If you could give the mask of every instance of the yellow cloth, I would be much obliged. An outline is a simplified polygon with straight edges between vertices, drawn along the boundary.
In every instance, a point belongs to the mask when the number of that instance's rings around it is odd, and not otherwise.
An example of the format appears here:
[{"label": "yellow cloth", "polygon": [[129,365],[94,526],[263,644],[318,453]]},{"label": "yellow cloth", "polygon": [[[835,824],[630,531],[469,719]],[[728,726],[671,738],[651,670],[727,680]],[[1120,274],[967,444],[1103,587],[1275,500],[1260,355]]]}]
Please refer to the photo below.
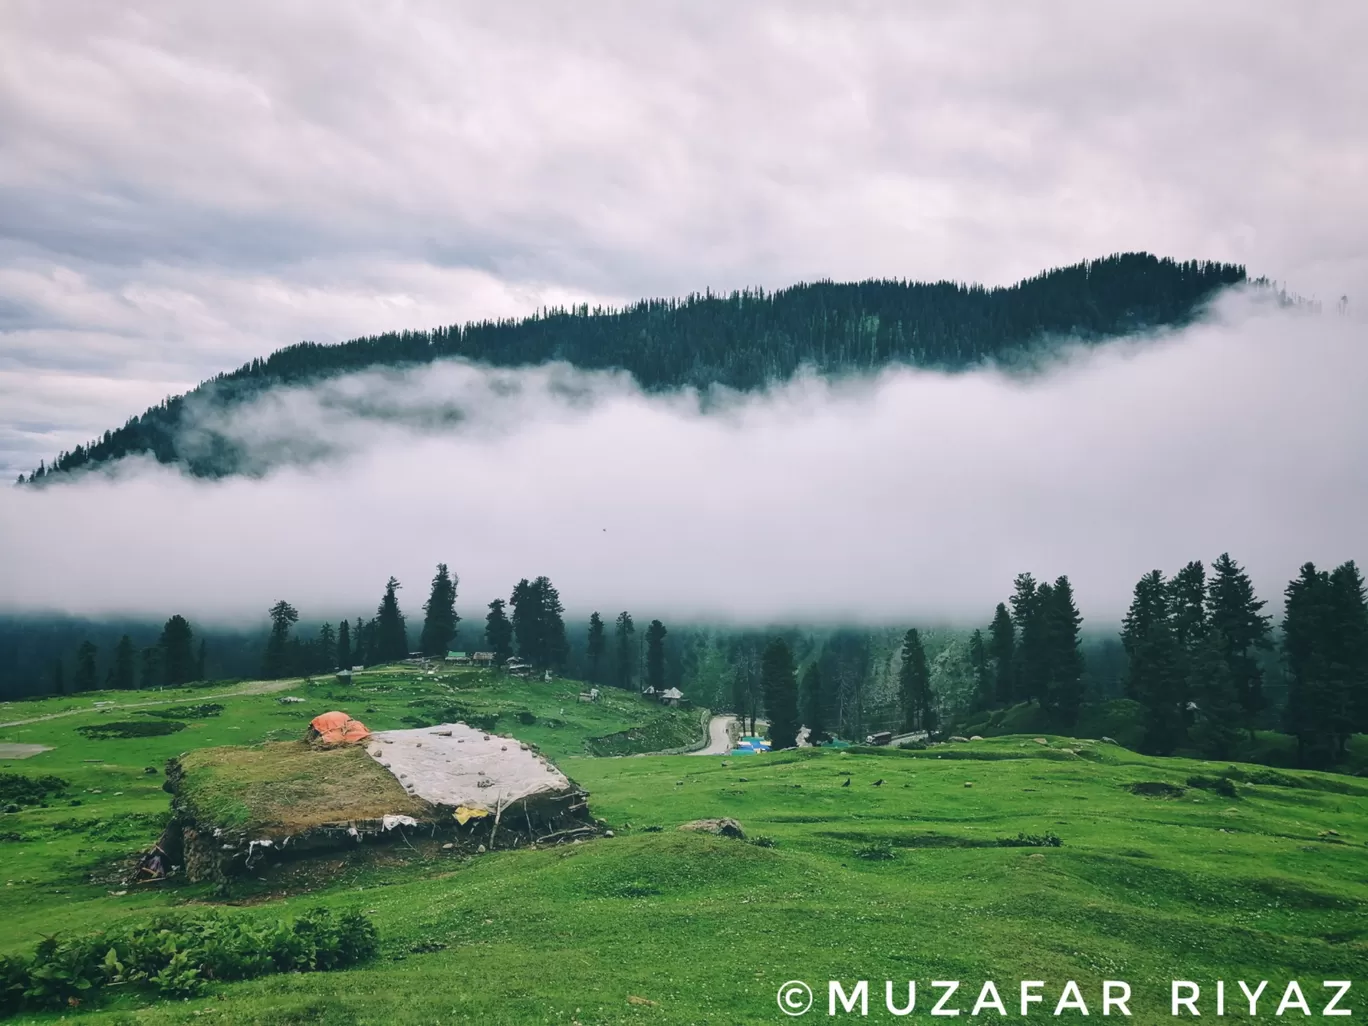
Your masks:
[{"label": "yellow cloth", "polygon": [[488,810],[482,808],[465,806],[458,806],[454,811],[453,816],[462,827],[471,819],[485,817],[489,815]]}]

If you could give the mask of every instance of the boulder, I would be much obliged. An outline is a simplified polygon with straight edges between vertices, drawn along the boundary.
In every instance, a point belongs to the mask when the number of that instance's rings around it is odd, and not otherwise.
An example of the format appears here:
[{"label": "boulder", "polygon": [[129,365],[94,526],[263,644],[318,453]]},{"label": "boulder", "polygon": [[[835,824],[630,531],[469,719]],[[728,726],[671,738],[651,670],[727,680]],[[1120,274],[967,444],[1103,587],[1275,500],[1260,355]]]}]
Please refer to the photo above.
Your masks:
[{"label": "boulder", "polygon": [[954,742],[967,743],[969,742],[969,738],[957,735],[949,737],[949,741]]},{"label": "boulder", "polygon": [[745,835],[741,824],[733,818],[700,819],[682,825],[678,828],[684,831],[703,832],[740,839],[744,839]]},{"label": "boulder", "polygon": [[1034,742],[1041,745],[1048,745],[1048,740],[1042,737],[1038,737],[1033,739]]},{"label": "boulder", "polygon": [[973,735],[968,739],[972,742],[984,740],[983,736],[979,735]]}]

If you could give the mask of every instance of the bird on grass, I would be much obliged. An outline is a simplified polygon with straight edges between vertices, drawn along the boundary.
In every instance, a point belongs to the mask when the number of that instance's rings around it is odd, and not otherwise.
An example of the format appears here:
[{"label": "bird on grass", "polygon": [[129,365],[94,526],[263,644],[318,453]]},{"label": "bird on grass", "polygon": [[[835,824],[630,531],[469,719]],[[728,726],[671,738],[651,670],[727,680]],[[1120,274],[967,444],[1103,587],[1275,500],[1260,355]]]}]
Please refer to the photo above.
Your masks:
[{"label": "bird on grass", "polygon": [[881,778],[871,784],[876,787],[881,786],[885,781]]},{"label": "bird on grass", "polygon": [[850,778],[846,778],[841,787],[849,787],[851,782]]}]

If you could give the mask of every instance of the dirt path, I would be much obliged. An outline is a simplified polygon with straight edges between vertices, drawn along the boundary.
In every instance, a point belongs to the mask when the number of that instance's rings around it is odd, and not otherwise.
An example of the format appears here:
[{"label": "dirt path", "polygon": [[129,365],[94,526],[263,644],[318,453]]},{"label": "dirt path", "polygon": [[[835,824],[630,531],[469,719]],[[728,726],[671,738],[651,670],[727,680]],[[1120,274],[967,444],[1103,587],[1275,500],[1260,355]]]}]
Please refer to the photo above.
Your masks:
[{"label": "dirt path", "polygon": [[211,699],[273,693],[290,689],[302,683],[302,678],[288,680],[255,682],[231,691],[201,694],[197,693],[184,693],[175,698],[152,701],[104,704],[98,707],[83,707],[26,719],[0,723],[0,728],[24,725],[102,710],[131,709],[165,705],[182,704],[190,700],[205,701]]},{"label": "dirt path", "polygon": [[714,715],[709,722],[709,743],[706,747],[688,754],[697,755],[725,755],[730,752],[732,745],[730,733],[731,726],[735,721],[735,716],[729,715]]}]

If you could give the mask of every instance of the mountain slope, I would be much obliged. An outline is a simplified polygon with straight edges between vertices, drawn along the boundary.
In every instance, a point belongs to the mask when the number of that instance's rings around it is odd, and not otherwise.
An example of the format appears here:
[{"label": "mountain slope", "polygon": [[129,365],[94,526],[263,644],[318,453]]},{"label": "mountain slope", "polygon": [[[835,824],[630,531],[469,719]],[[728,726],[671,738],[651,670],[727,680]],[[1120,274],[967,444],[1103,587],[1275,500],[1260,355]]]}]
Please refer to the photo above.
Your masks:
[{"label": "mountain slope", "polygon": [[719,385],[741,390],[759,389],[808,365],[827,375],[871,370],[894,362],[954,371],[1014,356],[1059,338],[1093,343],[1137,331],[1186,324],[1220,288],[1247,281],[1244,266],[1160,258],[1133,252],[1048,271],[1009,287],[873,280],[856,283],[817,282],[766,294],[763,290],[640,302],[628,308],[551,310],[526,318],[360,338],[336,345],[298,343],[212,379],[186,395],[168,399],[125,424],[37,469],[31,480],[39,482],[134,455],[149,454],[162,463],[177,463],[196,476],[217,477],[243,472],[246,462],[227,439],[200,439],[192,449],[179,441],[188,403],[236,403],[278,385],[302,383],[370,368],[421,364],[444,358],[461,358],[503,368],[564,361],[583,369],[624,369],[649,391]]}]

